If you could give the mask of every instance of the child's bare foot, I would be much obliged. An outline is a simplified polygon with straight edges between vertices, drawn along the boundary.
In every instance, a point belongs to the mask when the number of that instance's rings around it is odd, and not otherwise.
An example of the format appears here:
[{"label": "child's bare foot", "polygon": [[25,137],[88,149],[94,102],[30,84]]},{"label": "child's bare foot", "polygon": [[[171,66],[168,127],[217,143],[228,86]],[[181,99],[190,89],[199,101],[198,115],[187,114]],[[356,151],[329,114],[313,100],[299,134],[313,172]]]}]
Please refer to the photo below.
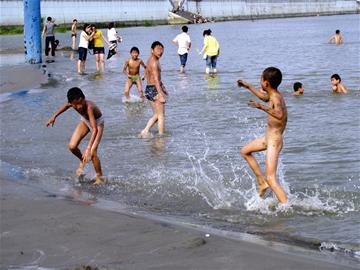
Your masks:
[{"label": "child's bare foot", "polygon": [[146,139],[151,138],[153,137],[151,133],[145,130],[142,130],[140,134],[138,136],[139,138]]},{"label": "child's bare foot", "polygon": [[103,177],[104,176],[96,176],[94,184],[93,182],[92,185],[100,185],[105,183],[105,181]]},{"label": "child's bare foot", "polygon": [[84,169],[85,163],[81,161],[80,162],[78,169],[76,171],[76,175],[79,177],[84,175]]},{"label": "child's bare foot", "polygon": [[261,186],[260,184],[257,191],[259,196],[259,197],[263,198],[266,192],[269,187],[269,186],[265,181]]}]

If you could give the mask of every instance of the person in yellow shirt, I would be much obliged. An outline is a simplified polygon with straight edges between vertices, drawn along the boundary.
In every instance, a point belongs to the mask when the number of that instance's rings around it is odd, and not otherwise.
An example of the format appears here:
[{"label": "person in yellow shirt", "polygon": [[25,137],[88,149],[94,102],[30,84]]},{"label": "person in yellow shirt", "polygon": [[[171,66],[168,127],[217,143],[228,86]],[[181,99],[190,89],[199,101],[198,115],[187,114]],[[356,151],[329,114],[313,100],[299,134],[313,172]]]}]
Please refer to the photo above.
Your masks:
[{"label": "person in yellow shirt", "polygon": [[215,37],[211,36],[212,31],[209,29],[203,31],[204,41],[204,45],[202,49],[199,54],[201,55],[201,54],[205,53],[206,59],[206,72],[207,74],[211,73],[215,73],[217,72],[216,68],[217,60],[220,50],[220,46],[218,42]]},{"label": "person in yellow shirt", "polygon": [[109,41],[107,39],[103,34],[101,30],[97,30],[95,24],[91,25],[93,33],[94,31],[95,33],[93,37],[94,41],[93,55],[94,54],[95,55],[96,71],[99,72],[103,72],[105,67],[104,58],[105,52],[103,40],[109,46],[111,45]]}]

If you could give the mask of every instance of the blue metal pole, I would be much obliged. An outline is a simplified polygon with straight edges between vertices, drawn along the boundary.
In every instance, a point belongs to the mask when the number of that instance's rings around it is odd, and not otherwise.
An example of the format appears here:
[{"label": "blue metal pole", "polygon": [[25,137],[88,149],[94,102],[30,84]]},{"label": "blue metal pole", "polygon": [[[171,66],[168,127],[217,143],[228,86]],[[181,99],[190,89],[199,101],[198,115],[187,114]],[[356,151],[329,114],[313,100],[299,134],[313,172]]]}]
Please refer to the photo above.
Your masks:
[{"label": "blue metal pole", "polygon": [[42,62],[41,45],[41,19],[40,4],[40,0],[24,0],[24,43],[26,63],[35,64]]}]

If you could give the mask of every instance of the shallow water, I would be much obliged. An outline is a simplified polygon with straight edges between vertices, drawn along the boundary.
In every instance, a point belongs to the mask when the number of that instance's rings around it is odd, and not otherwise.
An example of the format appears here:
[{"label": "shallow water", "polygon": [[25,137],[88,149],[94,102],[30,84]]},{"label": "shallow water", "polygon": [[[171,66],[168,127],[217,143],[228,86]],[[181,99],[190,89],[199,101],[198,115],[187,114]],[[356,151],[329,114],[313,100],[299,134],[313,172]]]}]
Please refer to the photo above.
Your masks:
[{"label": "shallow water", "polygon": [[[189,33],[193,43],[186,74],[177,73],[179,60],[171,40],[180,31],[178,26],[141,27],[118,29],[125,41],[120,45],[120,55],[108,60],[105,74],[97,76],[93,57],[89,55],[88,75],[78,77],[75,66],[76,61],[70,58],[70,52],[58,52],[55,63],[47,64],[47,72],[51,75],[49,83],[33,91],[0,95],[1,125],[1,151],[2,171],[23,181],[30,181],[50,190],[66,191],[68,186],[111,201],[120,202],[149,213],[174,217],[184,221],[202,224],[223,230],[253,233],[272,239],[314,247],[321,246],[329,250],[335,249],[352,257],[360,256],[360,132],[360,83],[358,15],[316,17],[229,22],[201,25],[191,25]],[[264,201],[256,196],[255,179],[247,164],[239,155],[240,147],[264,133],[266,122],[266,113],[247,106],[247,101],[253,97],[246,89],[236,87],[236,80],[242,77],[258,87],[261,71],[268,66],[277,66],[283,71],[283,81],[279,89],[284,95],[288,107],[289,117],[278,173],[280,181],[289,193],[290,203],[281,207],[270,193]],[[104,112],[106,119],[106,128],[99,152],[104,172],[109,183],[101,188],[76,182],[74,177],[77,161],[67,149],[67,143],[79,118],[73,110],[59,117],[53,128],[45,128],[45,122],[66,99],[66,91],[73,86],[81,87],[89,99],[95,101]],[[148,58],[152,40],[160,40],[165,46],[165,52],[161,60],[163,80],[170,94],[166,109],[167,136],[141,140],[136,137],[152,114],[149,105],[136,102],[128,104],[121,102],[125,78],[120,70],[131,46],[138,46],[144,61]],[[221,45],[221,55],[218,61],[219,75],[209,76],[204,75],[205,63],[197,53],[202,47],[202,31],[210,27]],[[345,96],[331,95],[330,75],[338,72],[351,92]],[[335,30],[340,28],[346,43],[340,46],[331,45],[326,42]],[[292,83],[300,80],[305,86],[305,94],[299,98],[292,95]],[[1,46],[16,42],[21,47],[22,37],[1,38]],[[2,56],[2,66],[19,62],[19,56]],[[63,47],[70,38],[66,35],[58,35]],[[86,166],[87,178],[95,175],[91,166]],[[263,167],[264,154],[256,155]],[[131,94],[136,95],[134,87]]]}]

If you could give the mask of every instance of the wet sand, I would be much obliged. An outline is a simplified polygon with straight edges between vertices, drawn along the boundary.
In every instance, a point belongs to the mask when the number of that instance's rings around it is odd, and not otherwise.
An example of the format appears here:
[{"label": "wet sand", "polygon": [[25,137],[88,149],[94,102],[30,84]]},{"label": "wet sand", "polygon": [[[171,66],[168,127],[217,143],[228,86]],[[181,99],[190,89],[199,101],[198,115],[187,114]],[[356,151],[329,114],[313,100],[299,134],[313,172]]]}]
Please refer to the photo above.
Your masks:
[{"label": "wet sand", "polygon": [[40,86],[40,84],[45,83],[47,80],[46,76],[44,76],[42,71],[39,65],[19,65],[17,66],[6,66],[0,67],[0,93],[12,92],[20,90],[29,89]]},{"label": "wet sand", "polygon": [[96,208],[86,203],[57,197],[57,196],[18,182],[1,179],[1,269],[24,269],[28,267],[37,267],[61,269],[76,269],[85,265],[102,269],[215,269],[302,269],[352,269],[344,266],[332,264],[300,253],[299,254],[278,251],[271,247],[249,242],[229,239],[213,235],[207,238],[203,232],[140,217]]}]

